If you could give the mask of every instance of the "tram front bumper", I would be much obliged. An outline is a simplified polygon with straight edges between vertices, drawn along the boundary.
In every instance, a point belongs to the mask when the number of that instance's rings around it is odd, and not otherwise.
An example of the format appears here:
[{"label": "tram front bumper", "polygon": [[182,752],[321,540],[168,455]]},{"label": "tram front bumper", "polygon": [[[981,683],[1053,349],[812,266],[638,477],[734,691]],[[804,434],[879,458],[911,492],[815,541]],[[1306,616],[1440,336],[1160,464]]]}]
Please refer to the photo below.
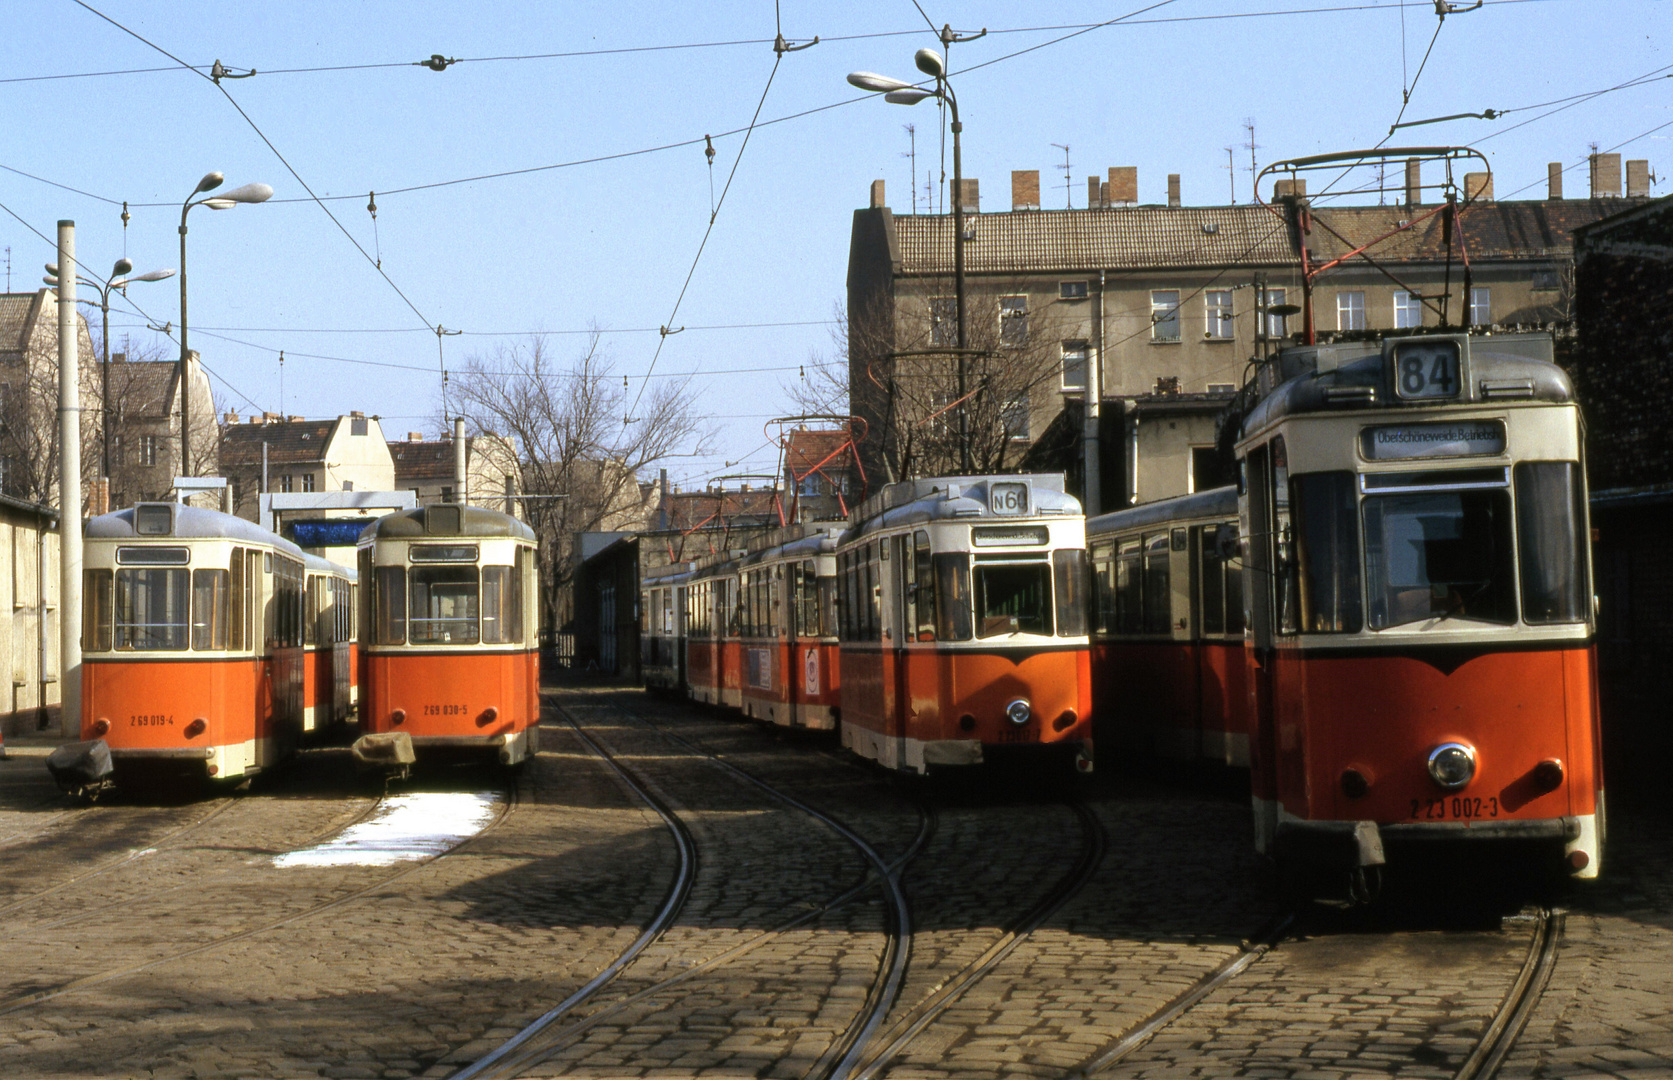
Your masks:
[{"label": "tram front bumper", "polygon": [[1582,822],[1578,816],[1563,816],[1550,818],[1463,822],[1429,822],[1382,824],[1371,821],[1313,821],[1285,820],[1278,823],[1274,851],[1281,860],[1295,860],[1350,869],[1383,864],[1383,845],[1394,847],[1485,842],[1544,842],[1570,844],[1582,837]]}]

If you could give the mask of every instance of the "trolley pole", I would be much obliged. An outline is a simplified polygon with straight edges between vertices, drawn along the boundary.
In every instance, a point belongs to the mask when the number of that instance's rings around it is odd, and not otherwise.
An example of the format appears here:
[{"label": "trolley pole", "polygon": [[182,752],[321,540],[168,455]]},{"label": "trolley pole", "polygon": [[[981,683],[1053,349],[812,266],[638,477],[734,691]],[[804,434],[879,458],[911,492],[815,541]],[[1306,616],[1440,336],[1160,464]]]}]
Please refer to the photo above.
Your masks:
[{"label": "trolley pole", "polygon": [[59,640],[61,714],[60,731],[67,737],[80,735],[81,644],[83,552],[78,338],[76,331],[76,266],[74,250],[74,221],[58,221],[58,337],[60,496],[59,540],[60,544]]}]

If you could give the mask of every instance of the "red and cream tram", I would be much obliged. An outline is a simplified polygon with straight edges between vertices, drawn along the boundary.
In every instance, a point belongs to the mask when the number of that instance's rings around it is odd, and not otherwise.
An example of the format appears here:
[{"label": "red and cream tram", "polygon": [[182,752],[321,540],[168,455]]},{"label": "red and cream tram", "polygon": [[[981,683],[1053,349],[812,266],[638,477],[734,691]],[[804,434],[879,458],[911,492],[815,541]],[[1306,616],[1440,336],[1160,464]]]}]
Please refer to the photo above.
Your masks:
[{"label": "red and cream tram", "polygon": [[889,768],[926,772],[932,766],[975,765],[995,748],[1062,748],[1083,771],[1092,768],[1090,667],[1084,595],[1086,576],[1084,519],[1078,502],[1064,492],[1062,475],[1016,475],[907,481],[891,485],[859,507],[836,555],[841,617],[842,745]]},{"label": "red and cream tram", "polygon": [[491,751],[505,764],[518,764],[537,750],[539,706],[538,652],[534,624],[537,607],[536,539],[528,525],[500,512],[457,504],[439,504],[381,517],[362,533],[359,549],[361,656],[361,731],[371,736],[405,731],[419,757],[438,750]]},{"label": "red and cream tram", "polygon": [[85,532],[81,738],[104,741],[109,747],[117,781],[141,770],[187,772],[222,780],[241,779],[279,762],[296,748],[303,729],[304,555],[296,546],[246,520],[206,509],[167,503],[146,503],[90,519]]},{"label": "red and cream tram", "polygon": [[746,715],[782,725],[824,730],[835,729],[840,711],[840,681],[836,630],[835,555],[840,525],[794,525],[780,531],[740,560],[737,569],[737,608],[734,632],[738,642],[742,708]]},{"label": "red and cream tram", "polygon": [[1092,577],[1092,673],[1100,737],[1122,748],[1173,758],[1214,760],[1242,768],[1249,765],[1250,704],[1245,656],[1242,566],[1237,554],[1237,491],[1229,486],[1105,514],[1086,522]]},{"label": "red and cream tram", "polygon": [[1277,361],[1282,382],[1250,409],[1238,443],[1255,714],[1251,745],[1257,843],[1289,866],[1365,868],[1400,862],[1422,846],[1523,842],[1576,878],[1596,877],[1603,853],[1604,817],[1581,417],[1568,376],[1552,362],[1548,335],[1452,335],[1393,338],[1377,345],[1340,345],[1288,350]]},{"label": "red and cream tram", "polygon": [[641,676],[647,688],[682,691],[686,686],[688,632],[693,620],[690,609],[694,563],[680,562],[648,570],[641,576],[640,623]]},{"label": "red and cream tram", "polygon": [[303,732],[315,738],[332,734],[349,721],[354,710],[357,684],[358,649],[355,637],[356,573],[317,556],[304,554],[305,592],[303,687]]}]

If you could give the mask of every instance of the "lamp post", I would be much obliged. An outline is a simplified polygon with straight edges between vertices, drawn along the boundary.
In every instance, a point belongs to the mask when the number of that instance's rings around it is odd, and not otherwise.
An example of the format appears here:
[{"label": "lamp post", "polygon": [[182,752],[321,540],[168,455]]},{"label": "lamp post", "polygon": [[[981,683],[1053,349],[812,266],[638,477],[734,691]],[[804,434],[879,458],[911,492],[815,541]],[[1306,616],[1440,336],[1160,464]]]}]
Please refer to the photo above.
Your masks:
[{"label": "lamp post", "polygon": [[947,102],[952,117],[954,181],[953,204],[955,284],[958,413],[961,469],[968,474],[971,470],[966,389],[967,324],[966,320],[964,254],[965,235],[962,203],[961,124],[956,98],[951,87],[942,57],[934,49],[922,48],[915,53],[914,61],[919,70],[935,79],[935,90],[929,90],[899,80],[869,72],[855,72],[847,75],[847,81],[856,88],[884,93],[884,100],[895,104],[912,105],[931,97]]},{"label": "lamp post", "polygon": [[[102,335],[103,347],[101,389],[101,475],[108,481],[112,474],[110,455],[110,417],[111,413],[109,391],[110,353],[108,313],[110,294],[136,281],[149,282],[167,279],[175,274],[174,269],[159,269],[131,276],[132,264],[127,258],[116,260],[111,275],[102,282],[78,274],[75,281],[97,292],[102,319]],[[54,288],[59,288],[59,270],[56,264],[47,264],[45,283]],[[93,303],[91,299],[83,300],[78,298],[78,302]]]},{"label": "lamp post", "polygon": [[261,203],[272,197],[273,189],[265,183],[251,183],[213,197],[193,201],[197,195],[214,190],[224,182],[224,175],[219,172],[210,172],[205,175],[183,203],[179,229],[180,241],[180,348],[179,379],[181,399],[181,476],[191,476],[189,406],[191,365],[188,337],[186,254],[187,214],[194,207],[206,205],[215,210],[230,209],[240,203]]}]

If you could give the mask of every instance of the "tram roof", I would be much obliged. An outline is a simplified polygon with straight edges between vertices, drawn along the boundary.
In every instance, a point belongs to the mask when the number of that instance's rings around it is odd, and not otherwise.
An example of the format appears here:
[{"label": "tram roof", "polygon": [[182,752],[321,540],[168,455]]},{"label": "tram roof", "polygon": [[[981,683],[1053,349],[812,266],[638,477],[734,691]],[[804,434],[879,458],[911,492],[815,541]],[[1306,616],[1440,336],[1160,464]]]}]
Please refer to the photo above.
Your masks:
[{"label": "tram roof", "polygon": [[1236,517],[1238,510],[1236,485],[1227,485],[1206,491],[1148,503],[1113,512],[1088,520],[1086,527],[1088,539],[1174,521],[1213,517]]},{"label": "tram roof", "polygon": [[[300,559],[307,557],[298,546],[246,519],[214,510],[182,504],[158,502],[145,503],[91,518],[87,523],[86,537],[103,539],[225,539],[269,546]],[[167,532],[157,530],[167,512]],[[136,527],[136,514],[143,518]]]},{"label": "tram roof", "polygon": [[[1550,334],[1472,335],[1468,334],[1392,336],[1379,343],[1292,348],[1279,355],[1278,370],[1289,377],[1253,406],[1244,421],[1241,438],[1245,439],[1286,417],[1312,413],[1375,410],[1385,413],[1449,406],[1537,403],[1568,404],[1576,401],[1569,375],[1552,360],[1553,344]],[[1413,342],[1422,345],[1438,341],[1459,342],[1461,393],[1452,399],[1419,398],[1407,402],[1394,393],[1394,358]]]},{"label": "tram roof", "polygon": [[753,546],[741,561],[745,565],[752,565],[775,557],[796,558],[833,553],[844,528],[843,523],[801,523],[781,528],[768,535],[759,545]]},{"label": "tram roof", "polygon": [[1022,517],[1079,515],[1082,510],[1080,502],[1066,493],[1064,475],[1059,473],[985,475],[910,480],[888,485],[855,511],[848,536],[858,536],[878,528],[924,522],[959,519],[1016,520],[993,512],[989,500],[991,484],[1024,482],[1029,485],[1032,495],[1030,512]]},{"label": "tram roof", "polygon": [[495,538],[511,538],[533,542],[537,539],[531,527],[512,516],[485,508],[450,503],[433,505],[389,514],[374,521],[360,534],[361,541],[376,539],[420,539],[433,536]]},{"label": "tram roof", "polygon": [[304,553],[302,557],[306,571],[330,574],[344,577],[351,581],[357,580],[358,575],[356,569],[335,563],[320,556],[308,553]]}]

